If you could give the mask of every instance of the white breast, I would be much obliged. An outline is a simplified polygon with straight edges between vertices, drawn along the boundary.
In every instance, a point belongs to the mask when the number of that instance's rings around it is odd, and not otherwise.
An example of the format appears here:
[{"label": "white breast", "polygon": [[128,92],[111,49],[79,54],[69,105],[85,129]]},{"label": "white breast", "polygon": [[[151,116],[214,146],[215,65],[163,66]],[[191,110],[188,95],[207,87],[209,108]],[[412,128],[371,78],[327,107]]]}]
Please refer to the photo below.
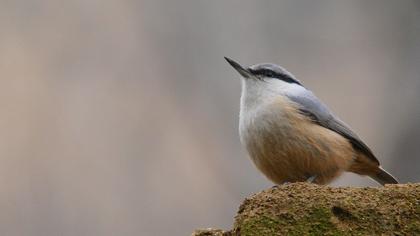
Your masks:
[{"label": "white breast", "polygon": [[240,105],[239,134],[240,133],[241,142],[246,146],[246,139],[249,137],[251,129],[255,131],[260,129],[262,130],[269,129],[269,127],[275,119],[276,125],[282,125],[281,123],[286,121],[286,119],[282,119],[287,111],[280,106],[273,106],[273,104],[280,99],[286,102],[292,102],[284,95],[289,94],[297,94],[304,91],[306,89],[296,84],[289,83],[276,79],[266,79],[265,81],[261,81],[253,79],[242,79],[242,91]]}]

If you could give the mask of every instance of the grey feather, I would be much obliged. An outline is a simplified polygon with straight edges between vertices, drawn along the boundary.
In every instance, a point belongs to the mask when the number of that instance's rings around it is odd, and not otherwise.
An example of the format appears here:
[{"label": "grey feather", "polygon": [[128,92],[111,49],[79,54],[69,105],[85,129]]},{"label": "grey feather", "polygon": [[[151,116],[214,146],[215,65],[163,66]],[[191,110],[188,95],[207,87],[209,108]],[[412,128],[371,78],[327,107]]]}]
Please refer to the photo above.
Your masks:
[{"label": "grey feather", "polygon": [[370,159],[379,165],[379,162],[370,149],[347,125],[331,113],[331,111],[310,91],[305,89],[303,93],[302,91],[298,94],[287,94],[287,97],[299,105],[301,112],[312,119],[316,123],[341,135],[349,140],[349,141],[355,149],[363,153]]}]

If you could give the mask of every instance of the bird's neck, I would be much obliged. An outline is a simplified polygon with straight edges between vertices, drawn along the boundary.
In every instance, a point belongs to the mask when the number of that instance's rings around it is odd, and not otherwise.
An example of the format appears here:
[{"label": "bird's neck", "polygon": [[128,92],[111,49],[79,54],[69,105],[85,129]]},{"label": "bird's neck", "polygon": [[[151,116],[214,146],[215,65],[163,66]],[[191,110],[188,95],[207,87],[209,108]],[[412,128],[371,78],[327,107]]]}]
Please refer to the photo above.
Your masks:
[{"label": "bird's neck", "polygon": [[241,111],[244,112],[248,111],[252,111],[272,102],[280,96],[284,96],[285,92],[288,88],[288,84],[279,80],[268,80],[264,81],[252,80],[248,79],[248,80],[243,79],[242,82],[241,107]]}]

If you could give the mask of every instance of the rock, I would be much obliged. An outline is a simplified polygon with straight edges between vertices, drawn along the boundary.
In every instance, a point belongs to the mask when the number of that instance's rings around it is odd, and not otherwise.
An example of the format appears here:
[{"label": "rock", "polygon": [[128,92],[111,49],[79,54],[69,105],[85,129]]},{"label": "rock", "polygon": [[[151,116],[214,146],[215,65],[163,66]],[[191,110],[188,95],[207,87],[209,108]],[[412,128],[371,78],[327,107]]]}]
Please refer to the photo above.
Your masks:
[{"label": "rock", "polygon": [[226,231],[212,229],[197,231],[193,235],[207,236],[215,235],[219,236],[234,235],[314,235],[420,235],[420,184],[407,184],[389,185],[377,188],[368,187],[364,188],[344,187],[339,188],[326,186],[322,186],[306,183],[294,183],[274,187],[263,191],[244,200],[240,207],[232,230]]},{"label": "rock", "polygon": [[193,236],[231,236],[231,234],[232,233],[228,232],[218,229],[213,229],[209,228],[207,229],[201,229],[195,230],[192,235]]}]

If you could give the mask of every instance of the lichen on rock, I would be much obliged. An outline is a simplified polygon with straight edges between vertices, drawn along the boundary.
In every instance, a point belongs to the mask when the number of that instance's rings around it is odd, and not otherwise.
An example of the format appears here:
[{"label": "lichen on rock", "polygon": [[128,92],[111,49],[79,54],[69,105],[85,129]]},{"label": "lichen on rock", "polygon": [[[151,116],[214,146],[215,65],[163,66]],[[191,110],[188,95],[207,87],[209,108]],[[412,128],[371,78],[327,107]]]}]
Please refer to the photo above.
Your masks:
[{"label": "lichen on rock", "polygon": [[201,231],[199,235],[243,235],[247,236],[258,235],[382,235],[420,235],[420,184],[409,184],[389,185],[377,188],[368,187],[364,188],[344,187],[339,188],[326,186],[322,186],[306,183],[295,183],[277,186],[263,191],[244,200],[239,209],[238,214],[235,218],[234,228],[230,231]]}]

